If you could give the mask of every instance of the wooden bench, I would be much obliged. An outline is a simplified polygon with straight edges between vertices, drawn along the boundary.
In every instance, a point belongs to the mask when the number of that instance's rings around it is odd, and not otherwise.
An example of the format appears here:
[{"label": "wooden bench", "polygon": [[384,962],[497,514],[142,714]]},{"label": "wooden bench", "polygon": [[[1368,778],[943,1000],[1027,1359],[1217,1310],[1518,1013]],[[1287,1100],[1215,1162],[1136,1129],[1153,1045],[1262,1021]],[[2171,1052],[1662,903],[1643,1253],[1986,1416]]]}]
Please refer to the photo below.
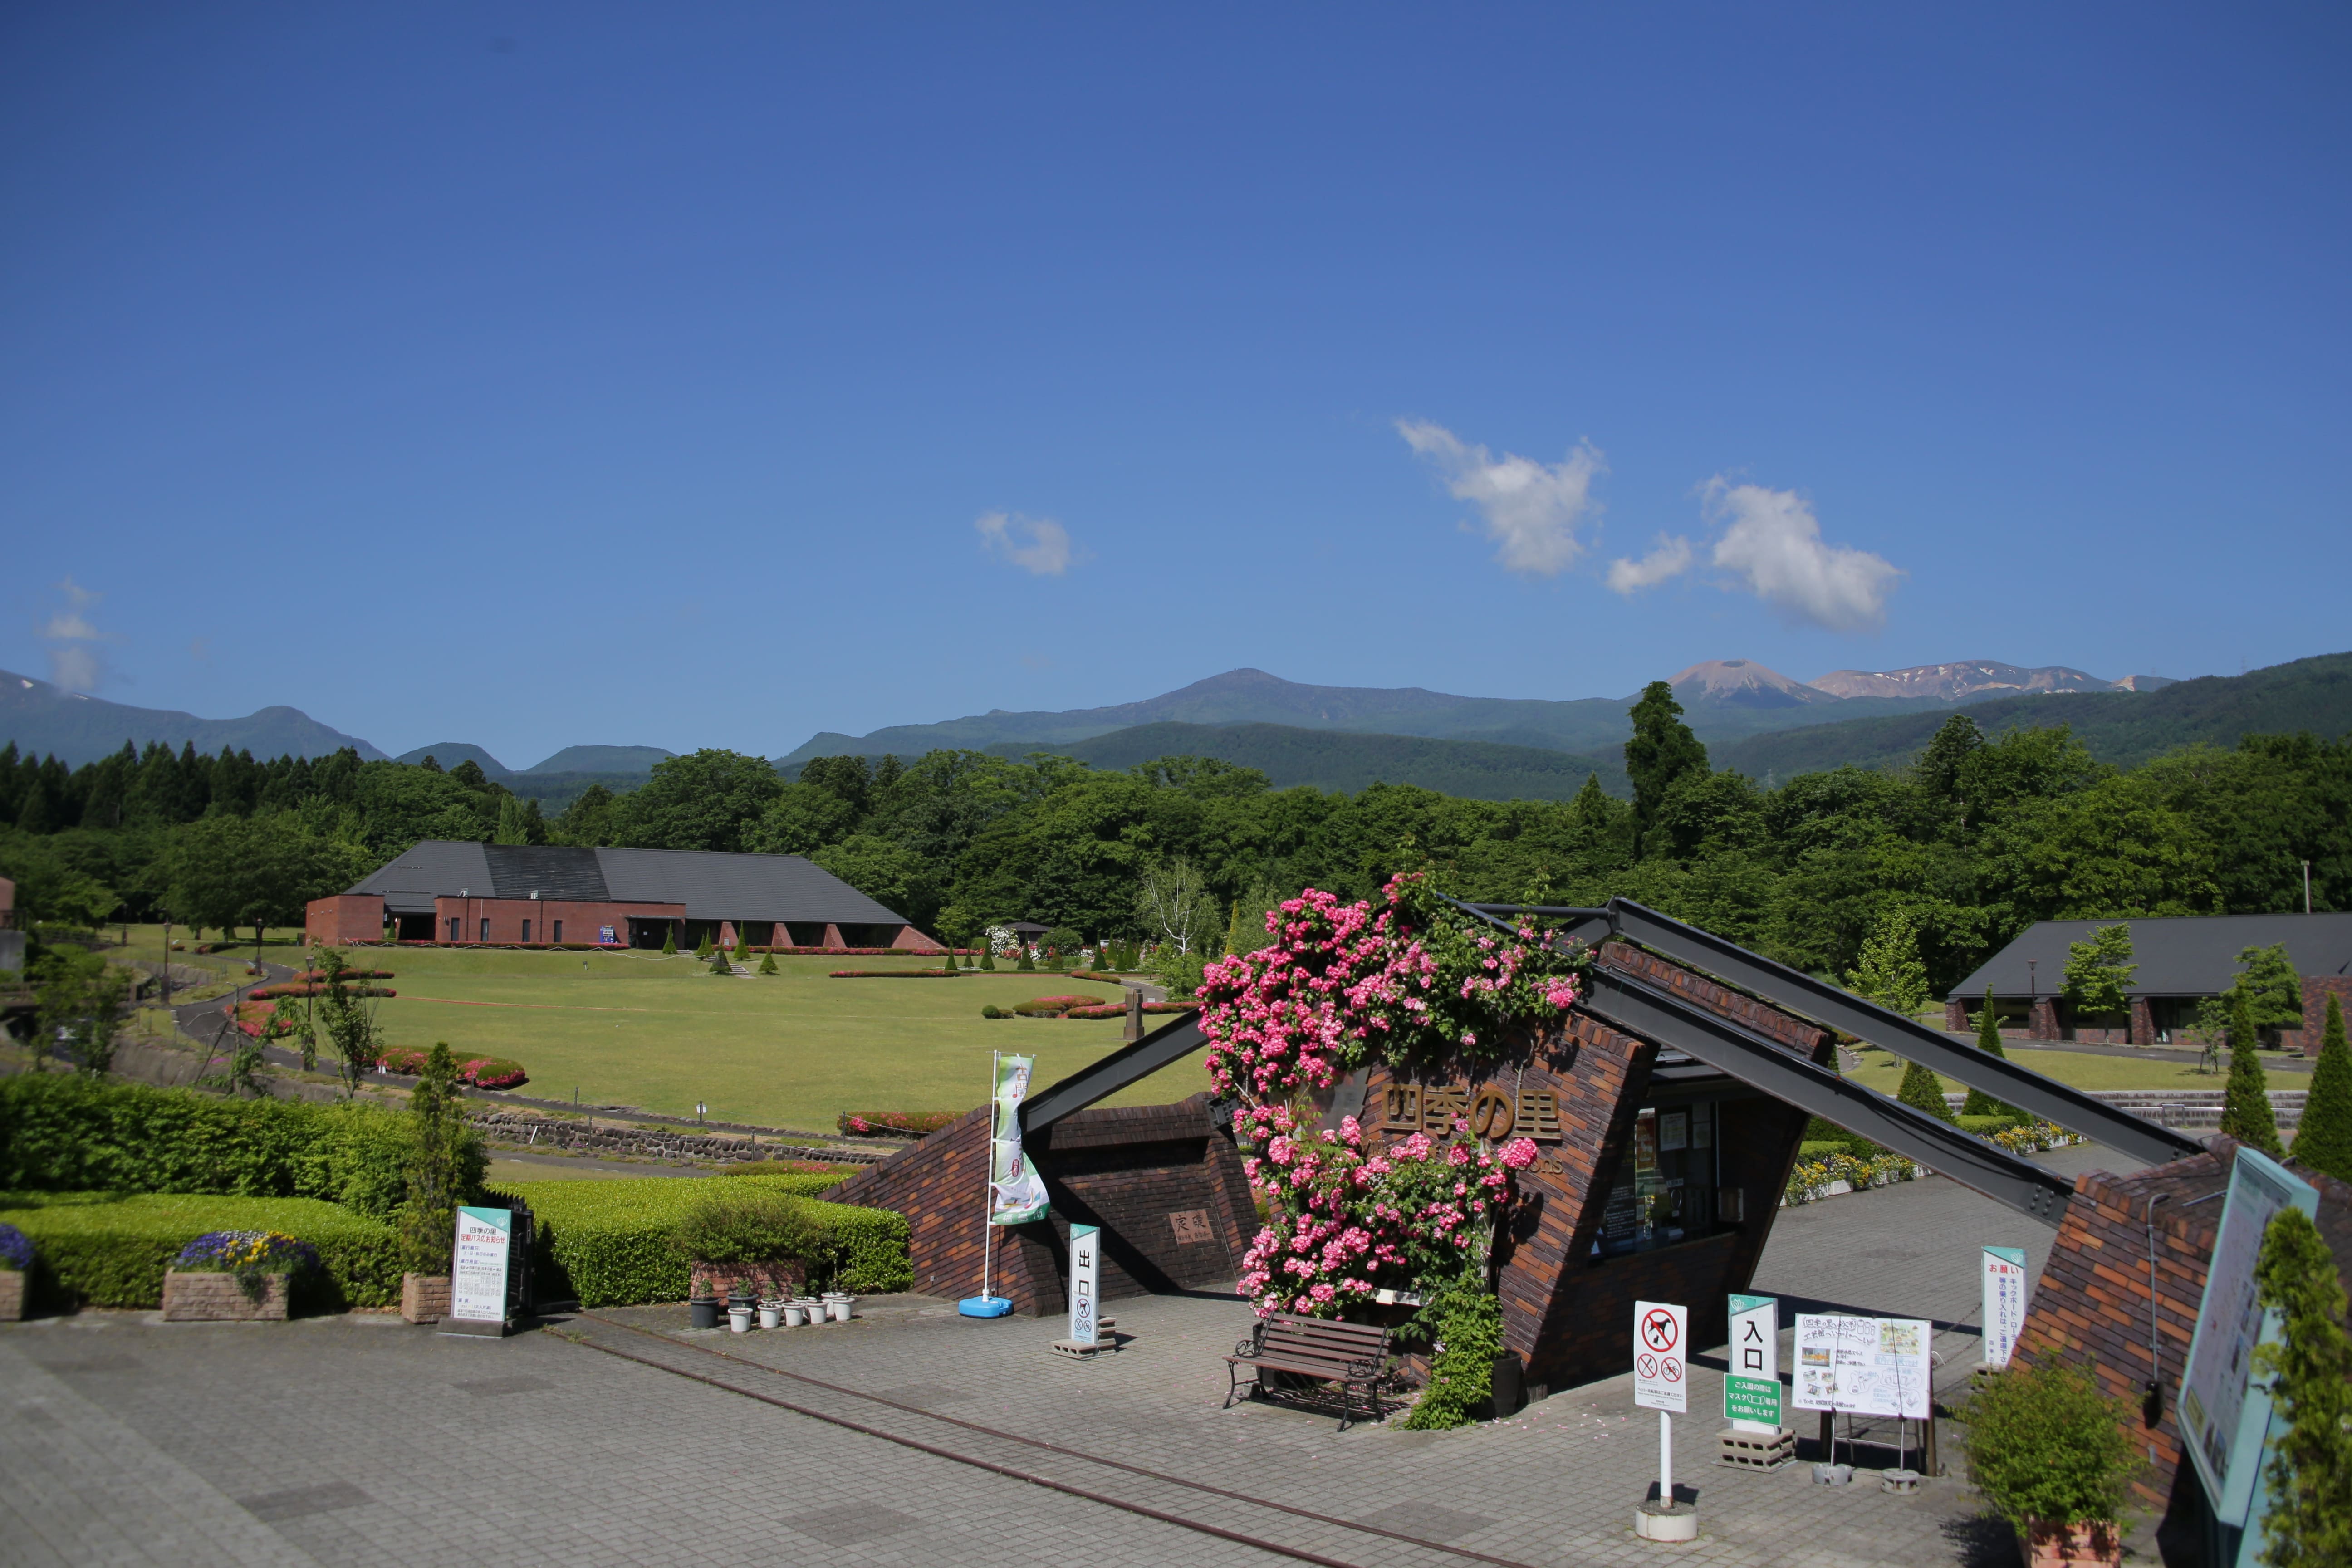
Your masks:
[{"label": "wooden bench", "polygon": [[[1227,1360],[1229,1374],[1228,1409],[1238,1395],[1263,1399],[1269,1392],[1263,1378],[1265,1372],[1282,1373],[1339,1384],[1343,1431],[1354,1415],[1349,1390],[1362,1387],[1368,1412],[1375,1421],[1382,1417],[1375,1386],[1385,1367],[1389,1329],[1279,1313],[1262,1318]],[[1239,1374],[1244,1366],[1253,1370],[1253,1382],[1243,1385]]]}]

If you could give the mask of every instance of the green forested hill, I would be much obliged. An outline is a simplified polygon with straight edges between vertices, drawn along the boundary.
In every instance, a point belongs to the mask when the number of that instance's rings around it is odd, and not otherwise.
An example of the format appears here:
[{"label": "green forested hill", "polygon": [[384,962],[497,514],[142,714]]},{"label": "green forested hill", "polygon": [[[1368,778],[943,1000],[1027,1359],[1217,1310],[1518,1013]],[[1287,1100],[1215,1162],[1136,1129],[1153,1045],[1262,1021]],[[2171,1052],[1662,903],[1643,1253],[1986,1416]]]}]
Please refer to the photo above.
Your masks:
[{"label": "green forested hill", "polygon": [[1618,798],[1631,798],[1621,755],[1580,756],[1532,746],[1307,729],[1266,723],[1221,725],[1163,722],[1138,725],[1078,742],[1047,746],[1005,742],[987,750],[1014,759],[1038,750],[1075,757],[1100,769],[1126,769],[1162,756],[1202,755],[1262,772],[1276,790],[1301,785],[1351,794],[1376,783],[1415,785],[1456,797],[1488,801],[1570,799],[1596,773],[1603,789]]},{"label": "green forested hill", "polygon": [[[2188,680],[2151,692],[2083,693],[2011,698],[1961,707],[1990,738],[2013,731],[2066,725],[2099,761],[2128,767],[2182,746],[2201,742],[2229,748],[2245,734],[2290,734],[2306,731],[2327,740],[2352,733],[2352,653],[2337,653],[2254,670],[2240,677],[2211,677]],[[1874,767],[1904,763],[1917,753],[1952,710],[1815,725],[1709,745],[1712,763],[1761,780],[1780,780],[1847,765]]]}]

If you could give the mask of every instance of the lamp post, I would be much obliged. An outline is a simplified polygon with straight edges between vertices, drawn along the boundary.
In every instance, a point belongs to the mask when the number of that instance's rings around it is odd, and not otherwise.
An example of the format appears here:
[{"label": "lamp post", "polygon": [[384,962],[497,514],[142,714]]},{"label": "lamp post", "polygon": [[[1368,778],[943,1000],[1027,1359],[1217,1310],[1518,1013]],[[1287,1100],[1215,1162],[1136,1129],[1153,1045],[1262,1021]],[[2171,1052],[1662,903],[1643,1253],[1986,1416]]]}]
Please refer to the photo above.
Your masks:
[{"label": "lamp post", "polygon": [[2028,958],[2030,993],[2029,1014],[2029,1037],[2038,1037],[2038,992],[2037,958]]}]

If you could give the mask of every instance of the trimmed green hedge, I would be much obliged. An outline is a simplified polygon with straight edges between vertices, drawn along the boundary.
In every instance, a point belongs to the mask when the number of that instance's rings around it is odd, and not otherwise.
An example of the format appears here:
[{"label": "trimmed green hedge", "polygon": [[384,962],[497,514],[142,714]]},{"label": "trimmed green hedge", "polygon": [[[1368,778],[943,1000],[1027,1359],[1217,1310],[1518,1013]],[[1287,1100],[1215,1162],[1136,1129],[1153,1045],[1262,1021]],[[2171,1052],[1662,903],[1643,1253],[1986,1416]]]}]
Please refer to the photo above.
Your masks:
[{"label": "trimmed green hedge", "polygon": [[25,1075],[0,1080],[0,1190],[142,1193],[220,1193],[258,1197],[308,1197],[341,1203],[362,1215],[382,1218],[397,1210],[404,1196],[404,1164],[415,1136],[407,1117],[394,1110],[360,1103],[320,1104],[271,1100],[236,1100],[190,1091],[131,1084],[104,1084],[58,1075]]},{"label": "trimmed green hedge", "polygon": [[2031,1124],[2030,1121],[2005,1115],[1961,1115],[1957,1118],[1958,1124],[1965,1131],[1982,1138],[1990,1138],[1994,1133],[2012,1128]]},{"label": "trimmed green hedge", "polygon": [[87,1193],[0,1192],[0,1220],[22,1229],[37,1248],[31,1287],[36,1302],[55,1307],[155,1308],[161,1305],[165,1269],[186,1244],[211,1231],[275,1230],[312,1244],[324,1265],[324,1278],[308,1277],[298,1284],[294,1304],[298,1310],[320,1311],[397,1304],[402,1276],[394,1228],[331,1203],[307,1198],[262,1198],[212,1194],[115,1194]]},{"label": "trimmed green hedge", "polygon": [[[814,1196],[847,1177],[825,1175],[546,1181],[508,1184],[501,1189],[530,1204],[539,1229],[534,1259],[536,1291],[544,1299],[575,1298],[583,1308],[685,1300],[690,1285],[688,1263],[670,1251],[669,1236],[686,1211],[709,1192],[757,1183],[785,1193]],[[820,1205],[847,1249],[837,1288],[866,1295],[905,1290],[912,1287],[908,1223],[903,1215],[886,1210],[824,1204]]]}]

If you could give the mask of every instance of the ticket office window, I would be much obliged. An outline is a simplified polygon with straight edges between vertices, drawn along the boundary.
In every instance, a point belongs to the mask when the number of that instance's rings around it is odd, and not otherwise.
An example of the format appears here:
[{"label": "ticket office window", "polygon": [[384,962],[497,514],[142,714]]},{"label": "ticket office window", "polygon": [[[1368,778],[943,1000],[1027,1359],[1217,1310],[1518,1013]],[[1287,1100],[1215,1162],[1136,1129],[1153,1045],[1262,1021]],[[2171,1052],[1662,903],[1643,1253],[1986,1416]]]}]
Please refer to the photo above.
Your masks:
[{"label": "ticket office window", "polygon": [[1720,1107],[1711,1101],[1664,1108],[1645,1107],[1639,1110],[1632,1140],[1608,1197],[1591,1256],[1600,1258],[1646,1251],[1712,1235],[1718,1228],[1716,1201],[1719,1181]]}]

